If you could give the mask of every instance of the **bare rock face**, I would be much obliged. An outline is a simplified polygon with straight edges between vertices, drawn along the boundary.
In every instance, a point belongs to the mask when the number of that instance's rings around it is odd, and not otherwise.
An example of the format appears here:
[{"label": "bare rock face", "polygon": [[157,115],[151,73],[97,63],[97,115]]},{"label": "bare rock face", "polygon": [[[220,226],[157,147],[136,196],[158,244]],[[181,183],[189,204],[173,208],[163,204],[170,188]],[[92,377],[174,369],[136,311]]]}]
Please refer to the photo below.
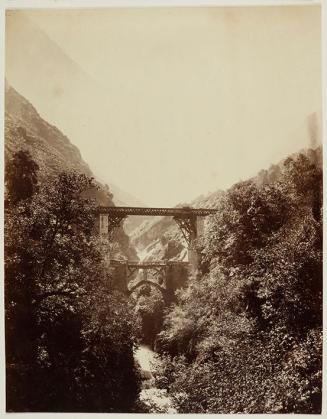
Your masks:
[{"label": "bare rock face", "polygon": [[[172,217],[160,217],[162,218],[153,217],[152,219],[148,219],[132,232],[131,239],[133,246],[137,249],[140,259],[145,261],[154,260],[161,260],[163,259],[179,261],[188,261],[187,245],[182,233]],[[216,191],[205,196],[201,196],[192,201],[189,205],[195,208],[215,208],[224,192]],[[178,206],[185,206],[184,203]]]}]

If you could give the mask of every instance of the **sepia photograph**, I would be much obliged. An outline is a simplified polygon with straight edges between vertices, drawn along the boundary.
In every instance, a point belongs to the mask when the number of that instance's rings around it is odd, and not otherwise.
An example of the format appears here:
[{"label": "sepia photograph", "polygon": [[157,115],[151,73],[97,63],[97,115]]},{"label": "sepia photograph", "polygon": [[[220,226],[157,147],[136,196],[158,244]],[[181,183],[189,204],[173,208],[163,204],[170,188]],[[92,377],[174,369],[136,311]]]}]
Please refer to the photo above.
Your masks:
[{"label": "sepia photograph", "polygon": [[322,4],[244,5],[113,7],[65,7],[32,8],[7,6],[4,18],[4,258],[5,412],[172,414],[322,414],[323,280],[323,183]]}]

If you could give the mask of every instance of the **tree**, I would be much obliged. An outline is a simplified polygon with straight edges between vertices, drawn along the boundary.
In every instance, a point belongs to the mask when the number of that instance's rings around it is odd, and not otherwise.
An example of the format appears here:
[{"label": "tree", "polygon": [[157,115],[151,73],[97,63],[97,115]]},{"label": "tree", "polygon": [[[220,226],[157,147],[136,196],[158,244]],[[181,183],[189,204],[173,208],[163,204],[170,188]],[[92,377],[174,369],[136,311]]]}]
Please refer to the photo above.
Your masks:
[{"label": "tree", "polygon": [[157,383],[167,388],[180,413],[319,413],[321,409],[322,343],[322,172],[320,166],[301,154],[285,161],[277,176],[268,182],[247,181],[234,185],[223,197],[216,215],[212,219],[202,244],[203,253],[202,276],[198,281],[191,280],[186,290],[180,291],[178,301],[165,316],[163,330],[158,336],[159,349],[166,362],[165,368],[157,373]]},{"label": "tree", "polygon": [[5,180],[7,196],[7,200],[11,201],[11,205],[16,205],[19,201],[31,198],[37,189],[37,175],[39,167],[35,161],[33,160],[29,151],[21,150],[14,154],[10,162],[6,165]]},{"label": "tree", "polygon": [[140,287],[135,293],[135,300],[134,313],[140,318],[141,330],[141,334],[140,338],[142,342],[154,348],[157,335],[161,330],[165,306],[165,302],[160,291],[146,284]]},{"label": "tree", "polygon": [[[93,180],[77,173],[62,173],[49,179],[37,189],[31,187],[29,195],[10,193],[17,198],[8,200],[5,217],[6,229],[5,256],[6,338],[7,386],[7,411],[129,411],[139,391],[139,378],[133,359],[133,349],[135,338],[134,316],[125,297],[111,288],[111,281],[106,269],[97,237],[94,233],[94,218],[96,203],[87,197],[89,189],[94,187]],[[26,178],[26,172],[15,172],[16,159],[8,165],[8,173],[15,173],[15,182],[8,183],[13,186],[23,184],[17,173]],[[31,176],[27,177],[36,185],[38,180]],[[30,162],[30,170],[37,166]]]}]

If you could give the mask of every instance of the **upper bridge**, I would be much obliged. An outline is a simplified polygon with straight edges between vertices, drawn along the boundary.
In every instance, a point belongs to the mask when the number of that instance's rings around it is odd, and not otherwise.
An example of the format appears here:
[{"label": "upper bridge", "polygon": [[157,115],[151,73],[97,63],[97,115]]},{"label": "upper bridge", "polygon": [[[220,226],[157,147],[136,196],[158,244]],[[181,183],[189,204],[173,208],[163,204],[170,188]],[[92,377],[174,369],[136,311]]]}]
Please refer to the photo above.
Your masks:
[{"label": "upper bridge", "polygon": [[175,208],[145,207],[129,207],[99,206],[98,210],[100,214],[105,214],[115,216],[121,216],[136,215],[163,216],[183,217],[195,216],[207,216],[213,214],[218,210],[214,209],[202,208],[180,207]]},{"label": "upper bridge", "polygon": [[100,233],[103,237],[112,235],[115,229],[120,226],[124,219],[129,216],[172,216],[178,225],[187,244],[189,260],[195,271],[197,269],[198,259],[196,248],[196,240],[201,233],[203,226],[203,218],[215,214],[218,209],[208,208],[202,208],[180,207],[170,208],[156,207],[138,207],[104,206],[99,206],[97,210],[99,217],[99,229]]},{"label": "upper bridge", "polygon": [[213,214],[217,212],[217,209],[207,208],[202,208],[180,207],[173,208],[149,207],[131,207],[99,206],[98,211],[100,223],[100,234],[104,235],[108,234],[111,235],[115,228],[119,227],[124,219],[128,216],[132,215],[137,216],[172,216],[179,226],[190,250],[193,247],[194,241],[197,237],[199,232],[199,219]]}]

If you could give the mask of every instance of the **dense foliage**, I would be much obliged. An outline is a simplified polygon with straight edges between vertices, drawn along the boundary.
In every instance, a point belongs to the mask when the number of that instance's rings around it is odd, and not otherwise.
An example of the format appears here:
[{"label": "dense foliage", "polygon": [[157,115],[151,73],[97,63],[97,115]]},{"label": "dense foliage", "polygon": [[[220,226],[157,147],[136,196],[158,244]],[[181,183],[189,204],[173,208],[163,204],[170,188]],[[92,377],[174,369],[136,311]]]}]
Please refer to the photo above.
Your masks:
[{"label": "dense foliage", "polygon": [[142,286],[134,293],[135,303],[134,310],[140,322],[140,339],[144,344],[148,345],[152,348],[154,348],[156,337],[161,330],[163,319],[165,306],[165,302],[160,291],[147,284]]},{"label": "dense foliage", "polygon": [[139,380],[133,358],[133,347],[135,340],[135,321],[127,300],[123,295],[113,289],[94,230],[94,218],[95,202],[88,197],[94,185],[93,181],[84,175],[64,172],[50,178],[44,183],[38,185],[38,167],[27,152],[22,151],[15,154],[6,166],[5,241],[5,290],[7,389],[7,411],[62,411],[125,412],[130,411],[139,391]]},{"label": "dense foliage", "polygon": [[321,409],[322,301],[322,171],[319,162],[302,154],[285,160],[279,175],[272,180],[259,183],[256,179],[236,184],[221,199],[219,210],[209,223],[202,245],[202,277],[191,281],[186,289],[179,292],[178,302],[171,309],[165,318],[163,330],[156,341],[162,357],[161,369],[157,371],[157,385],[167,389],[180,413],[287,413],[319,413]]}]

